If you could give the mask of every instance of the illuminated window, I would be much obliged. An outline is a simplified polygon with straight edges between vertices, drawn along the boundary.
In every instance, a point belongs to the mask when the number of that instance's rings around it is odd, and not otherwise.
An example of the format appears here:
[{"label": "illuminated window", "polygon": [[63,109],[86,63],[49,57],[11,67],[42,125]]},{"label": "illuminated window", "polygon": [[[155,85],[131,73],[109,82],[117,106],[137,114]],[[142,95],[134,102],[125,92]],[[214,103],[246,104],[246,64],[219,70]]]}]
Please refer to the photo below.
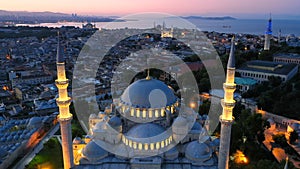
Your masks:
[{"label": "illuminated window", "polygon": [[141,150],[142,150],[143,146],[142,147],[142,143],[139,143],[138,145],[138,149]]},{"label": "illuminated window", "polygon": [[148,144],[146,144],[148,143],[144,144],[144,149],[147,150],[148,150]]},{"label": "illuminated window", "polygon": [[140,117],[140,110],[138,109],[136,109],[136,117]]},{"label": "illuminated window", "polygon": [[161,141],[161,148],[163,148],[165,146],[164,141]]},{"label": "illuminated window", "polygon": [[160,142],[157,142],[156,145],[156,149],[159,149],[160,147]]},{"label": "illuminated window", "polygon": [[159,117],[159,113],[157,109],[155,111],[155,117]]},{"label": "illuminated window", "polygon": [[134,116],[134,108],[131,108],[131,112],[130,115],[133,116]]},{"label": "illuminated window", "polygon": [[149,118],[152,118],[153,116],[153,112],[151,108],[149,111]]},{"label": "illuminated window", "polygon": [[132,147],[132,140],[129,140],[129,147]]},{"label": "illuminated window", "polygon": [[146,118],[146,109],[144,109],[142,113],[142,117],[145,118]]},{"label": "illuminated window", "polygon": [[136,149],[137,149],[137,143],[135,142],[133,142],[133,148]]},{"label": "illuminated window", "polygon": [[165,113],[164,108],[161,108],[161,116],[164,117],[165,115]]},{"label": "illuminated window", "polygon": [[151,143],[150,145],[150,149],[153,150],[154,150],[154,143]]}]

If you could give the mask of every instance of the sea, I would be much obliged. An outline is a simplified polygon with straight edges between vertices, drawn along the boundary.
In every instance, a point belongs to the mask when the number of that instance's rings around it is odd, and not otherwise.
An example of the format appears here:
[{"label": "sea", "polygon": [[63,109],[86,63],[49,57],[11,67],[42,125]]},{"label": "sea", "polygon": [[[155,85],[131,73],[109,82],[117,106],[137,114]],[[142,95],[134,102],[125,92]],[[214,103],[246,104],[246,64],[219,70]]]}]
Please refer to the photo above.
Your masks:
[{"label": "sea", "polygon": [[[125,28],[150,28],[158,24],[162,25],[164,24],[168,27],[176,27],[183,28],[187,26],[196,28],[196,27],[202,31],[214,31],[222,33],[236,33],[247,34],[262,35],[264,34],[268,24],[268,19],[246,19],[224,20],[220,20],[198,19],[189,19],[175,18],[169,17],[167,18],[162,18],[154,20],[147,18],[139,19],[141,18],[130,19],[120,22],[98,22],[92,23],[98,28],[106,28],[110,29]],[[278,35],[280,31],[282,36],[285,36],[293,34],[299,37],[300,35],[300,20],[278,20],[274,19],[272,22],[272,29],[274,37]],[[69,26],[82,27],[87,23],[75,22],[59,22],[57,23],[51,23],[29,24],[19,24],[16,26],[37,26],[54,27]]]}]

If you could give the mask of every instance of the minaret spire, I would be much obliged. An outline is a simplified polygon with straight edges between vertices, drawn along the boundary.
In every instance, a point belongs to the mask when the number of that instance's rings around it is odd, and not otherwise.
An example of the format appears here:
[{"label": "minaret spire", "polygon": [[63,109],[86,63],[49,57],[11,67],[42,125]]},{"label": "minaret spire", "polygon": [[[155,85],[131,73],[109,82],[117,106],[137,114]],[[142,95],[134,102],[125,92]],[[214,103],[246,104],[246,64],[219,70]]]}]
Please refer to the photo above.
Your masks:
[{"label": "minaret spire", "polygon": [[72,115],[69,110],[69,106],[71,102],[71,98],[68,95],[67,89],[68,85],[68,79],[66,78],[65,67],[63,52],[60,42],[59,38],[59,34],[58,32],[58,36],[57,57],[57,79],[55,82],[59,92],[59,96],[56,101],[59,108],[59,111],[58,120],[60,124],[62,143],[63,158],[64,164],[64,169],[69,169],[73,167],[73,157],[72,142],[71,125]]},{"label": "minaret spire", "polygon": [[288,165],[289,157],[287,155],[286,160],[286,162],[284,168],[284,169],[288,169]]},{"label": "minaret spire", "polygon": [[219,155],[218,168],[221,169],[228,169],[229,155],[230,142],[231,132],[231,127],[234,117],[233,119],[232,113],[235,103],[234,97],[233,97],[235,89],[236,89],[236,84],[234,83],[235,71],[235,61],[234,50],[235,52],[234,36],[231,41],[231,49],[228,61],[227,68],[227,72],[226,81],[223,85],[224,91],[225,91],[224,95],[224,99],[222,99],[221,103],[223,108],[223,112],[221,116],[220,115],[221,129],[220,144]]}]

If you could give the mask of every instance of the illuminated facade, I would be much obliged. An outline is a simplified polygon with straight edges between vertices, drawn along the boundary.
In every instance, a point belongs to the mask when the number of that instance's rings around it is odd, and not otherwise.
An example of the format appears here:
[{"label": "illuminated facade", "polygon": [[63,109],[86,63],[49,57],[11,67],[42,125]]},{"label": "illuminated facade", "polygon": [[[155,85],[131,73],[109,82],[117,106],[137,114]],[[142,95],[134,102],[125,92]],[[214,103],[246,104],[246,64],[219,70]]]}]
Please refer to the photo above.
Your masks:
[{"label": "illuminated facade", "polygon": [[[147,78],[138,80],[127,87],[119,99],[114,100],[115,108],[111,108],[111,111],[101,112],[97,115],[92,113],[89,118],[89,133],[92,139],[87,142],[86,139],[74,139],[73,144],[75,169],[88,168],[115,168],[124,169],[128,168],[137,169],[141,168],[146,169],[165,169],[176,168],[180,169],[187,168],[217,169],[217,154],[219,146],[219,139],[212,140],[207,134],[206,127],[202,127],[205,123],[207,116],[196,115],[192,109],[180,103],[180,100],[174,95],[174,91],[168,86],[159,80],[153,79],[148,76]],[[193,115],[196,119],[195,123],[192,119]],[[183,108],[183,112],[179,111]]]},{"label": "illuminated facade", "polygon": [[71,125],[72,115],[69,110],[69,106],[71,102],[71,98],[68,95],[67,89],[68,85],[68,79],[66,78],[65,67],[64,59],[63,54],[63,50],[60,44],[59,37],[58,35],[57,59],[57,79],[55,82],[58,89],[59,95],[59,96],[56,101],[59,108],[59,112],[58,119],[60,123],[61,134],[62,140],[62,147],[63,155],[64,169],[69,169],[73,167],[73,159],[72,140]]},{"label": "illuminated facade", "polygon": [[265,33],[265,37],[264,50],[266,51],[270,50],[270,40],[272,36],[272,21],[271,16],[268,22],[268,26],[267,29]]},{"label": "illuminated facade", "polygon": [[221,169],[228,169],[229,155],[230,142],[231,132],[231,126],[234,119],[232,115],[233,110],[235,103],[234,96],[234,92],[236,88],[236,84],[234,82],[235,73],[235,69],[234,42],[234,38],[233,36],[231,43],[231,50],[227,66],[227,72],[226,81],[223,86],[225,91],[224,95],[224,99],[222,99],[221,103],[223,108],[223,112],[221,116],[220,115],[221,129],[220,146],[219,155],[218,168]]}]

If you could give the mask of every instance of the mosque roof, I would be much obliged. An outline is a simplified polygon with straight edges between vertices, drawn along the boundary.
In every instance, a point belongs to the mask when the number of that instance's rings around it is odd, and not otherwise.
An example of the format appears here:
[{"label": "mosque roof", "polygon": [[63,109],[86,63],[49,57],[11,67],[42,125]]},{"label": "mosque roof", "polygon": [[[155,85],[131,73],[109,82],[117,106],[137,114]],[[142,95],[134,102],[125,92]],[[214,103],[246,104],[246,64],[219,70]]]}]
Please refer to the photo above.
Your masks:
[{"label": "mosque roof", "polygon": [[125,90],[121,97],[121,102],[122,102],[133,107],[140,108],[160,108],[168,106],[174,104],[177,100],[176,96],[174,94],[172,89],[167,86],[167,85],[160,81],[155,79],[143,79],[137,81],[133,83],[125,89]]},{"label": "mosque roof", "polygon": [[148,138],[153,137],[159,135],[165,131],[166,130],[162,127],[156,124],[152,123],[142,123],[144,124],[139,124],[133,127],[128,131],[126,135],[129,137],[136,138]]},{"label": "mosque roof", "polygon": [[92,161],[101,159],[107,156],[108,154],[108,152],[100,147],[98,144],[93,141],[90,141],[84,148],[82,152],[86,159],[87,158],[88,160],[92,160]]},{"label": "mosque roof", "polygon": [[187,147],[186,148],[185,156],[190,160],[195,161],[202,161],[207,159],[211,156],[212,152],[212,151],[207,144],[203,143],[201,143],[198,141],[194,141],[190,143],[189,143]]},{"label": "mosque roof", "polygon": [[236,84],[239,85],[254,85],[258,82],[257,81],[251,78],[245,78],[239,77],[235,77],[235,79],[234,79]]},{"label": "mosque roof", "polygon": [[119,117],[115,116],[113,116],[113,118],[112,116],[108,122],[109,125],[114,128],[114,127],[118,127],[122,125],[121,119]]}]

